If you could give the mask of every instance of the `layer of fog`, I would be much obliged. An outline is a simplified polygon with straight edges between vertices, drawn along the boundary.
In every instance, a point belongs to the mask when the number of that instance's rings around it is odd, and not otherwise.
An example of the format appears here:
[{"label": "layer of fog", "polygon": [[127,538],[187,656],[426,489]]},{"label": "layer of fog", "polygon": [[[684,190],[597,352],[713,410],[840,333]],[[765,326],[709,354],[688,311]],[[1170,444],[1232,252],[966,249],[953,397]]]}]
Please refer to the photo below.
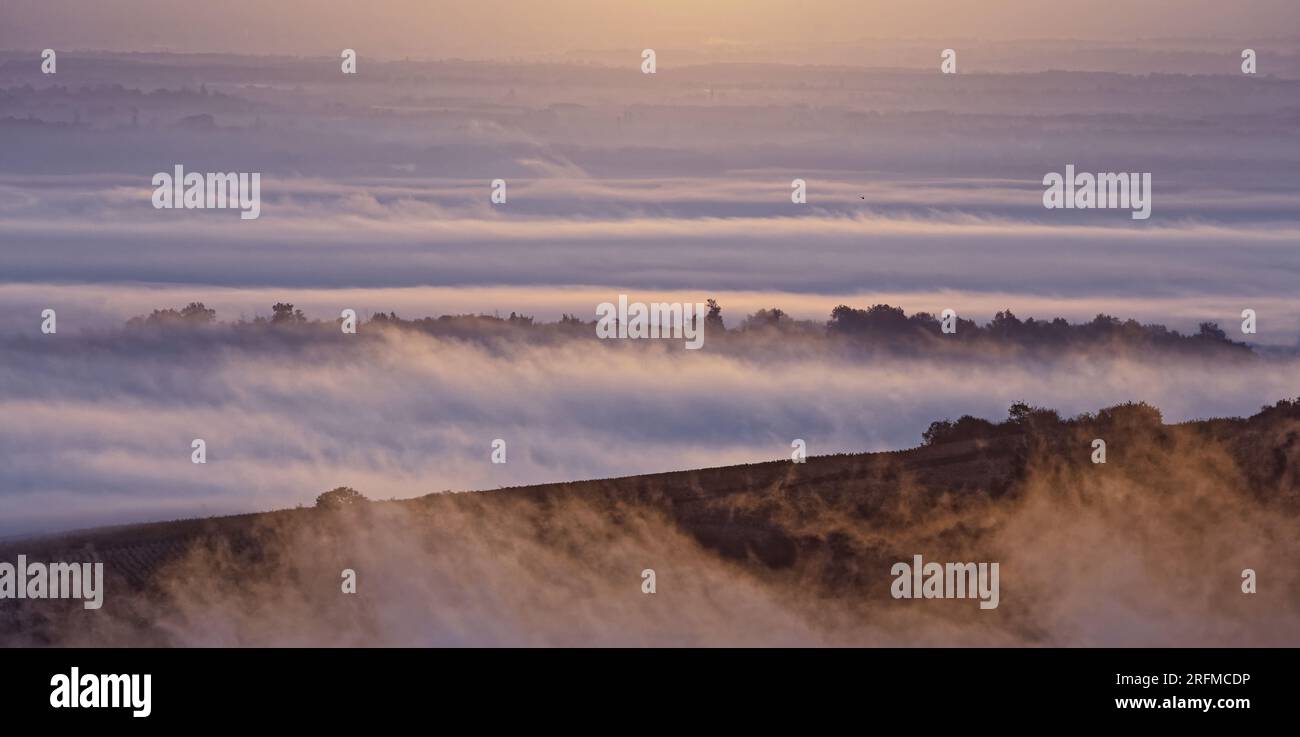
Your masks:
[{"label": "layer of fog", "polygon": [[[685,350],[668,342],[577,339],[538,343],[454,340],[367,326],[356,336],[324,332],[213,328],[188,334],[143,332],[9,337],[0,351],[0,457],[0,519],[6,533],[101,523],[263,510],[309,502],[321,491],[346,484],[378,498],[714,466],[788,457],[792,440],[803,438],[812,454],[914,447],[930,421],[967,414],[999,419],[1013,401],[1023,400],[1071,414],[1134,399],[1159,405],[1168,421],[1252,413],[1260,405],[1298,394],[1294,359],[1176,360],[1107,350],[1048,359],[1022,357],[885,359],[818,350],[816,343],[776,340],[745,350]],[[490,464],[491,442],[499,437],[508,443],[508,464]],[[207,441],[207,465],[191,464],[191,440]]]}]

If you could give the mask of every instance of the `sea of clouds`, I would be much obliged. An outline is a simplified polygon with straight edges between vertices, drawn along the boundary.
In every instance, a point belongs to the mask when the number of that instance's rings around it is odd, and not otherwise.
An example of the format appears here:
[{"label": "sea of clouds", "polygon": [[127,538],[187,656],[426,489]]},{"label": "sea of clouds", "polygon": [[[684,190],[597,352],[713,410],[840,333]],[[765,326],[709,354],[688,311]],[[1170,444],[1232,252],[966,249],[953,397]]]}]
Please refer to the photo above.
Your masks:
[{"label": "sea of clouds", "polygon": [[[853,360],[834,353],[782,351],[771,356],[586,342],[495,344],[380,331],[319,341],[218,331],[149,337],[118,332],[127,317],[202,300],[227,320],[268,314],[271,303],[290,300],[318,319],[393,310],[405,317],[471,312],[593,318],[596,304],[618,298],[722,301],[730,325],[758,308],[778,306],[800,319],[825,320],[834,305],[884,302],[936,313],[948,307],[981,323],[1007,307],[1022,317],[1089,319],[1099,311],[1190,331],[1213,319],[1235,338],[1289,349],[1300,332],[1296,81],[1228,72],[1212,75],[1089,73],[973,74],[956,80],[925,71],[753,64],[685,66],[649,78],[630,67],[451,62],[371,64],[360,84],[345,84],[333,59],[141,57],[67,53],[55,80],[6,51],[0,76],[0,334],[0,534],[289,506],[344,483],[378,498],[785,458],[792,438],[806,438],[811,454],[909,447],[931,421],[971,413],[996,419],[1019,399],[1073,413],[1132,399],[1158,404],[1170,420],[1248,412],[1299,392],[1288,357],[1231,366],[1139,356],[1068,356],[1056,361]],[[1070,162],[1087,171],[1152,171],[1153,218],[1135,223],[1124,211],[1053,212],[1041,208],[1041,176]],[[262,215],[152,209],[150,177],[179,163],[192,171],[262,171]],[[1235,333],[1246,307],[1259,313],[1258,335]],[[493,438],[508,440],[509,463],[487,463]],[[190,440],[208,441],[209,463],[190,464]],[[790,203],[791,179],[808,181],[808,205]],[[492,179],[508,180],[508,203],[489,204]],[[57,310],[59,333],[41,335],[41,310]]]}]

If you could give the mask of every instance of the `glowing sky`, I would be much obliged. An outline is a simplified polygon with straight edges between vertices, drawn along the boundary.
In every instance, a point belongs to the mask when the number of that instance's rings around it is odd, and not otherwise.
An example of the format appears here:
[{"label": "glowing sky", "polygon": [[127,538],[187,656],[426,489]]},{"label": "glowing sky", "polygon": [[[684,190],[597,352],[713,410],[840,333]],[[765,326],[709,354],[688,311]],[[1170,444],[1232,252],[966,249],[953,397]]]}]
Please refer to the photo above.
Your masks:
[{"label": "glowing sky", "polygon": [[1300,27],[1300,5],[1290,0],[1244,0],[1228,4],[1217,0],[1093,0],[1089,2],[1045,2],[1041,0],[802,0],[657,0],[648,3],[623,0],[368,0],[356,2],[309,0],[101,0],[6,0],[0,12],[0,47],[57,46],[114,50],[232,51],[243,53],[326,53],[342,47],[364,48],[374,56],[497,58],[561,54],[578,50],[636,47],[801,48],[874,39],[940,38],[1117,40],[1218,37],[1260,41]]}]

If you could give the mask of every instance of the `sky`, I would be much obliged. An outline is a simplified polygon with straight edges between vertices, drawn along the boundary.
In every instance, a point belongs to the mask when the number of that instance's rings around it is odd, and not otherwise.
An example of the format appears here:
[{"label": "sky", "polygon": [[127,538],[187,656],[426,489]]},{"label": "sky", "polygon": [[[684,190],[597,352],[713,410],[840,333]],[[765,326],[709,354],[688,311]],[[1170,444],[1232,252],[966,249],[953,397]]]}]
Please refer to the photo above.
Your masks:
[{"label": "sky", "polygon": [[471,58],[547,57],[586,49],[664,47],[697,48],[804,49],[876,39],[895,41],[912,38],[1121,40],[1213,37],[1261,42],[1300,28],[1300,8],[1288,0],[1244,0],[1227,6],[1215,0],[1096,0],[1084,3],[1046,3],[1035,0],[912,0],[903,4],[892,0],[660,0],[650,3],[627,0],[477,0],[370,0],[362,3],[327,0],[227,0],[215,4],[206,0],[8,0],[0,14],[0,48],[63,47],[128,51],[282,54],[323,54],[338,48],[359,48],[376,57]]}]

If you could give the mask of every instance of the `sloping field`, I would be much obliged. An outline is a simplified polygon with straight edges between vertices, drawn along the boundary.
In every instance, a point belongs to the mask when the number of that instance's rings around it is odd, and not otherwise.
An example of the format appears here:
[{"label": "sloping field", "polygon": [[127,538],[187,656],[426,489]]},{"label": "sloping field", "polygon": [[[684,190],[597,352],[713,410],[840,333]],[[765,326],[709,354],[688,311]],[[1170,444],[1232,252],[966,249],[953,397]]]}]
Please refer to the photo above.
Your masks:
[{"label": "sloping field", "polygon": [[[982,436],[948,438],[908,451],[837,456],[477,492],[435,494],[415,499],[100,529],[5,544],[0,560],[89,560],[105,562],[107,589],[103,610],[83,611],[77,602],[0,602],[6,644],[268,645],[273,644],[1274,644],[1300,641],[1300,524],[1300,416],[1286,403],[1247,420],[1215,420],[1168,427],[1142,411],[1116,411],[1071,422],[1030,418],[990,427]],[[1001,602],[989,611],[966,599],[900,600],[891,595],[891,566],[916,555],[931,561],[1000,561]],[[1257,594],[1241,590],[1247,568],[1261,581]],[[1093,440],[1107,442],[1106,463],[1093,463]],[[655,571],[655,595],[641,588],[647,571]],[[342,591],[348,570],[356,577],[357,593]]]}]

